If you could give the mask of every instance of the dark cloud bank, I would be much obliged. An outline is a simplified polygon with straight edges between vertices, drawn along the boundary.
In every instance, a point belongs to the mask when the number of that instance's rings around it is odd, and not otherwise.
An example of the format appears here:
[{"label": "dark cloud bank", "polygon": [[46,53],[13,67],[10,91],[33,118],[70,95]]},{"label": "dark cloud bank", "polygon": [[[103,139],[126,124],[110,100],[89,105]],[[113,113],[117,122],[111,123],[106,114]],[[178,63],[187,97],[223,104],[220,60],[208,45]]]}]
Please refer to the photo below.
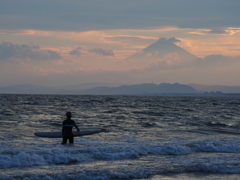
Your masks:
[{"label": "dark cloud bank", "polygon": [[[20,59],[24,60],[28,59],[35,60],[48,60],[61,59],[62,57],[59,52],[50,50],[41,49],[41,47],[37,45],[15,44],[8,42],[1,42],[0,45],[0,61],[5,61],[11,59]],[[96,48],[88,50],[83,48],[84,47],[77,47],[77,48],[69,52],[69,55],[76,56],[81,56],[81,50],[87,50],[88,52],[104,56],[109,56],[114,57],[115,55],[113,51],[111,50],[105,50],[101,48]]]},{"label": "dark cloud bank", "polygon": [[67,1],[63,0],[53,1],[38,1],[26,0],[22,1],[16,0],[2,0],[0,8],[0,18],[1,29],[31,29],[54,30],[84,31],[110,29],[126,29],[143,28],[161,26],[177,26],[183,28],[208,28],[213,29],[212,33],[223,33],[215,30],[222,27],[239,27],[240,25],[239,17],[240,1],[238,0],[174,0],[138,0],[137,2],[134,0],[123,1],[101,0],[93,0],[85,1],[73,0]]},{"label": "dark cloud bank", "polygon": [[13,59],[25,59],[40,60],[44,60],[57,59],[61,58],[61,56],[57,51],[47,50],[41,49],[40,46],[32,45],[28,45],[22,44],[22,45],[10,43],[11,42],[1,42],[0,45],[0,60],[4,61],[5,60],[12,58]]},{"label": "dark cloud bank", "polygon": [[90,52],[105,56],[110,56],[114,57],[115,55],[113,51],[111,50],[105,50],[101,48],[95,48],[91,50],[88,51]]},{"label": "dark cloud bank", "polygon": [[80,56],[81,54],[81,50],[84,48],[80,47],[77,47],[77,48],[69,52],[69,55],[76,56]]},{"label": "dark cloud bank", "polygon": [[81,47],[77,47],[77,48],[69,52],[69,55],[77,56],[81,56],[82,52],[80,51],[82,50],[92,53],[104,56],[109,56],[114,57],[115,55],[113,50],[105,50],[101,48],[88,49]]}]

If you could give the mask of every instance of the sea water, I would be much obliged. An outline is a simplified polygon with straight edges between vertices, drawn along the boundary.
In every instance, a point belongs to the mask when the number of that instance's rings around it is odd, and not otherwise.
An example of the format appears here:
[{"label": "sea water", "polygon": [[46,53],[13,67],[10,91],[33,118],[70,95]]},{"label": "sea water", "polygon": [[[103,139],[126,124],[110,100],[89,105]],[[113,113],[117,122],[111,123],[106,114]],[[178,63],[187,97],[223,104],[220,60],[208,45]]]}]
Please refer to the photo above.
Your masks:
[{"label": "sea water", "polygon": [[[172,97],[150,96],[88,96],[66,95],[0,95],[0,180],[93,180],[142,179],[154,180],[161,179],[167,180],[180,179],[240,179],[240,97]],[[105,128],[106,132],[94,135],[79,137],[75,137],[75,145],[61,145],[61,138],[42,138],[34,136],[34,132],[55,131],[61,131],[63,121],[67,111],[71,111],[74,120],[81,130],[100,128]]]}]

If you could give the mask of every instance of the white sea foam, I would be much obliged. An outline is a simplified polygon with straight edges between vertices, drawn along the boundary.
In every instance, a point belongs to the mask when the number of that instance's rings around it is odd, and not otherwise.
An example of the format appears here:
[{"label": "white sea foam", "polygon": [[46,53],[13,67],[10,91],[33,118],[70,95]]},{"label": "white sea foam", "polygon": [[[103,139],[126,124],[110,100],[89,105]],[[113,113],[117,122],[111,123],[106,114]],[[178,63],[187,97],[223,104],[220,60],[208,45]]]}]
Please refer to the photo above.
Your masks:
[{"label": "white sea foam", "polygon": [[194,165],[191,166],[188,170],[188,171],[201,172],[209,172],[214,173],[231,174],[239,174],[240,172],[240,166],[237,162],[231,164],[217,163],[205,163]]},{"label": "white sea foam", "polygon": [[43,174],[34,174],[36,173],[19,175],[4,176],[0,177],[1,179],[2,180],[17,180],[21,179],[28,180],[70,180],[74,179],[89,180],[97,180],[120,179],[124,179],[143,178],[149,176],[149,172],[147,172],[143,170],[139,170],[131,172],[130,170],[130,172],[125,169],[121,169],[121,170],[113,172],[109,171],[110,170],[92,171],[88,170],[80,172],[70,173],[52,173],[47,175]]},{"label": "white sea foam", "polygon": [[15,150],[7,149],[0,152],[0,168],[18,167],[25,166],[34,166],[52,164],[70,163],[73,162],[86,162],[88,157],[86,154],[82,153],[76,154],[59,149],[51,150],[46,149],[40,150],[37,147],[36,149],[32,149],[31,151],[23,149]]},{"label": "white sea foam", "polygon": [[[87,163],[95,161],[104,160],[110,161],[113,160],[125,160],[134,159],[151,155],[163,155],[180,156],[190,154],[197,152],[240,152],[240,146],[230,143],[232,141],[200,141],[185,145],[181,143],[177,144],[176,143],[170,144],[171,143],[166,144],[150,142],[141,142],[127,143],[122,142],[120,143],[111,142],[106,143],[103,141],[87,141],[87,139],[82,138],[82,143],[86,144],[83,146],[63,146],[59,144],[57,145],[49,145],[49,144],[38,146],[37,144],[29,143],[25,143],[25,146],[21,147],[9,148],[2,149],[0,152],[0,168],[23,167],[29,167],[36,166],[64,164],[75,163]],[[44,142],[45,139],[40,139],[40,142]],[[203,162],[196,162],[201,164],[201,167]]]},{"label": "white sea foam", "polygon": [[211,163],[203,163],[193,164],[190,166],[186,164],[179,165],[171,168],[167,166],[159,167],[153,167],[149,169],[143,166],[138,168],[137,170],[127,166],[123,167],[119,166],[118,168],[110,170],[104,169],[106,170],[88,169],[77,169],[70,171],[60,173],[60,172],[49,171],[48,173],[35,172],[33,173],[24,173],[19,175],[13,172],[7,175],[0,175],[1,180],[18,180],[22,179],[27,180],[65,180],[78,179],[91,180],[95,180],[126,179],[131,179],[146,178],[153,174],[157,173],[161,174],[176,173],[181,173],[194,172],[198,173],[200,172],[213,173],[232,174],[236,174],[240,173],[240,164],[222,164],[219,162],[213,162]]},{"label": "white sea foam", "polygon": [[222,152],[235,153],[239,153],[240,151],[240,144],[235,144],[236,142],[229,141],[231,142],[225,141],[206,141],[204,142],[200,142],[194,143],[194,147],[197,151],[208,152]]},{"label": "white sea foam", "polygon": [[128,143],[118,144],[107,144],[103,143],[101,144],[84,147],[78,146],[63,148],[59,145],[61,147],[57,148],[52,147],[52,150],[48,147],[31,147],[31,149],[25,148],[5,149],[1,150],[0,155],[0,168],[18,167],[25,166],[35,166],[51,164],[73,163],[77,163],[90,162],[96,160],[124,160],[128,159],[137,158],[141,156],[147,156],[148,154],[163,155],[181,155],[188,154],[192,152],[190,148],[185,146],[176,145],[152,144],[133,144],[129,145]]}]

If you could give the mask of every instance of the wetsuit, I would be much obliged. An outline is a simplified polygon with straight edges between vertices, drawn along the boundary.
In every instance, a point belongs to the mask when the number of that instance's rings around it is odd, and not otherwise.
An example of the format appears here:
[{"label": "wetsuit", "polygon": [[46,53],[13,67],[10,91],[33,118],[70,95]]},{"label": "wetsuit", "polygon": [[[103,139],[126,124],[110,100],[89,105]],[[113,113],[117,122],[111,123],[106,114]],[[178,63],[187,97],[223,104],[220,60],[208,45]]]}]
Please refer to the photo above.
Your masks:
[{"label": "wetsuit", "polygon": [[74,120],[68,119],[63,121],[62,130],[62,135],[63,139],[62,144],[66,144],[68,139],[69,139],[69,143],[72,144],[73,144],[74,140],[73,134],[72,133],[72,129],[74,125],[78,131],[79,131],[79,130]]}]

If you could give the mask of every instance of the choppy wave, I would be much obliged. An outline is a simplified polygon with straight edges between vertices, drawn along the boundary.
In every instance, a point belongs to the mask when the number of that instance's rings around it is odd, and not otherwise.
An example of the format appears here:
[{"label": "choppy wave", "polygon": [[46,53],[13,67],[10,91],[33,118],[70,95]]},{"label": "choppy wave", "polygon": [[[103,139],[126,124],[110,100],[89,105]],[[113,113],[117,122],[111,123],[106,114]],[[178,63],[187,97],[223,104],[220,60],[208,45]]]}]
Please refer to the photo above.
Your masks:
[{"label": "choppy wave", "polygon": [[148,154],[163,155],[182,155],[191,153],[191,148],[178,145],[170,145],[154,146],[147,144],[139,146],[139,145],[129,147],[127,144],[123,145],[117,145],[112,144],[107,146],[104,144],[100,145],[100,147],[72,148],[70,147],[66,149],[62,148],[56,148],[48,149],[43,147],[39,148],[33,148],[30,150],[20,149],[22,148],[14,149],[2,149],[0,153],[0,168],[18,167],[27,166],[34,166],[54,164],[59,164],[78,163],[91,162],[97,160],[122,160],[138,158],[141,156],[147,156]]},{"label": "choppy wave", "polygon": [[38,166],[56,164],[54,165],[61,164],[84,163],[89,162],[100,161],[125,160],[138,159],[142,157],[151,155],[160,156],[181,156],[198,152],[226,153],[240,153],[240,144],[235,144],[234,141],[203,141],[201,142],[194,142],[187,144],[153,144],[145,142],[140,143],[128,144],[130,143],[117,144],[109,143],[111,144],[100,143],[96,145],[84,147],[72,146],[67,146],[63,148],[61,145],[56,145],[59,147],[34,147],[35,145],[27,150],[23,147],[15,148],[14,149],[10,148],[1,149],[0,154],[0,168],[23,167]]},{"label": "choppy wave", "polygon": [[[205,98],[201,97],[149,97],[127,96],[73,96],[29,95],[6,95],[0,97],[0,153],[0,179],[21,180],[44,179],[48,180],[63,179],[78,179],[101,180],[150,178],[156,174],[181,173],[209,173],[240,174],[239,155],[240,151],[239,128],[240,114],[239,110],[240,98],[235,98],[212,97]],[[59,139],[46,139],[35,137],[33,132],[42,131],[52,131],[61,130],[61,125],[66,111],[71,111],[74,119],[81,129],[88,128],[103,128],[109,130],[104,134],[75,138],[75,146],[62,146]]]},{"label": "choppy wave", "polygon": [[1,179],[4,180],[9,180],[10,177],[11,179],[12,180],[17,180],[21,179],[28,180],[70,180],[74,179],[85,180],[93,180],[122,179],[126,179],[141,178],[148,177],[150,173],[146,171],[138,170],[132,172],[128,172],[125,169],[121,168],[122,171],[118,172],[118,171],[113,172],[109,170],[105,170],[95,171],[87,170],[64,173],[60,173],[38,174],[37,173],[31,174],[26,174],[28,173],[18,176],[20,175],[2,176]]}]

